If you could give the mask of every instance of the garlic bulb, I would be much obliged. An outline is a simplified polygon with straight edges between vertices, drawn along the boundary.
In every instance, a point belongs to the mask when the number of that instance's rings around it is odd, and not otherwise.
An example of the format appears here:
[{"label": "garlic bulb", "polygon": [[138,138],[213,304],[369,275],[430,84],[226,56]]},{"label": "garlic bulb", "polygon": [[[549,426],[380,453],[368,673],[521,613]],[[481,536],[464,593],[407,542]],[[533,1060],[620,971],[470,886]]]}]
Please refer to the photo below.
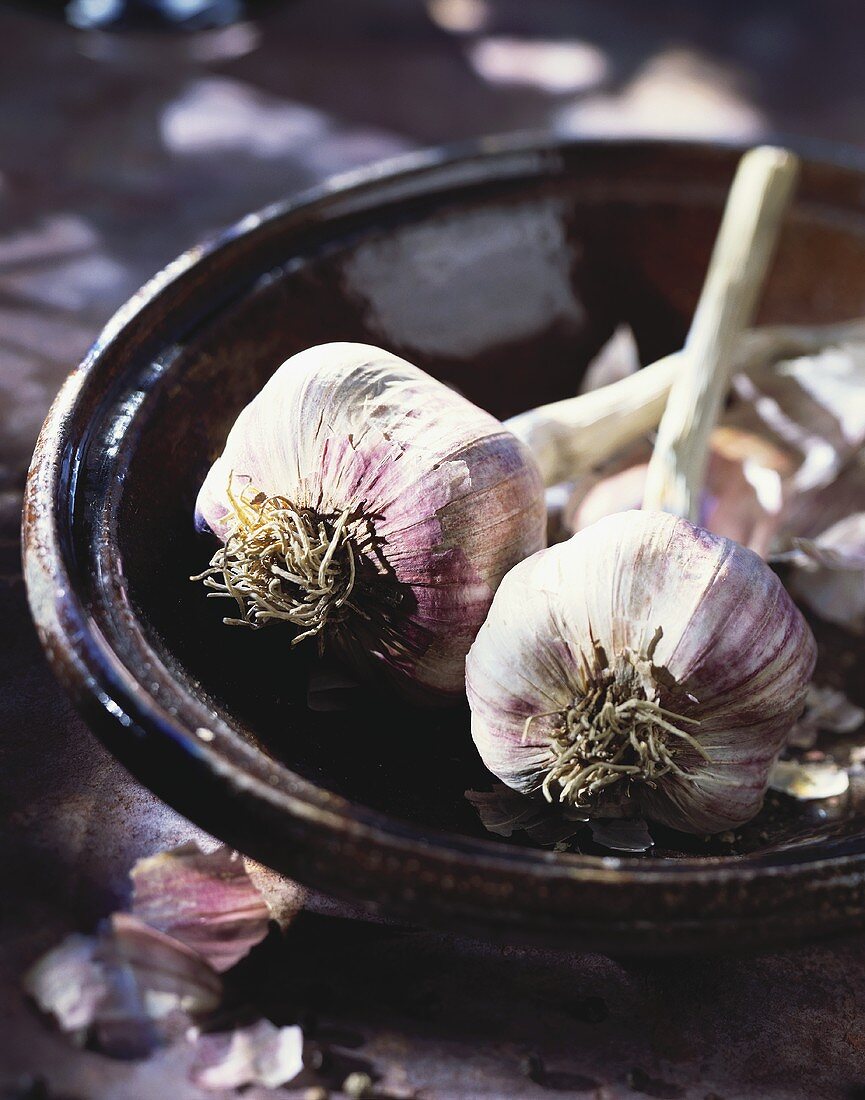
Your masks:
[{"label": "garlic bulb", "polygon": [[503,583],[466,663],[474,740],[486,765],[506,783],[524,792],[535,791],[598,817],[636,811],[684,831],[706,834],[741,824],[759,811],[771,766],[802,706],[816,654],[811,632],[774,574],[755,553],[695,526],[707,464],[709,439],[727,392],[736,345],[753,316],[797,172],[797,159],[782,149],[761,148],[746,154],[740,161],[702,291],[645,476],[644,511],[627,511],[607,518],[516,567]]},{"label": "garlic bulb", "polygon": [[738,826],[758,812],[767,787],[770,768],[803,705],[816,654],[812,635],[779,581],[755,553],[673,516],[655,512],[628,512],[610,516],[561,544],[542,551],[515,567],[503,581],[466,662],[473,739],[486,766],[507,785],[524,793],[537,792],[597,816],[626,816],[639,813],[680,830],[703,834]]},{"label": "garlic bulb", "polygon": [[484,618],[500,579],[514,564],[544,545],[545,517],[540,475],[528,450],[493,417],[412,365],[382,350],[362,344],[334,343],[305,350],[284,363],[238,418],[198,494],[197,517],[224,542],[202,577],[214,594],[235,600],[238,614],[225,622],[256,627],[283,620],[295,628],[294,642],[312,637],[361,671],[383,671],[407,694],[441,702],[462,695],[465,655]]}]

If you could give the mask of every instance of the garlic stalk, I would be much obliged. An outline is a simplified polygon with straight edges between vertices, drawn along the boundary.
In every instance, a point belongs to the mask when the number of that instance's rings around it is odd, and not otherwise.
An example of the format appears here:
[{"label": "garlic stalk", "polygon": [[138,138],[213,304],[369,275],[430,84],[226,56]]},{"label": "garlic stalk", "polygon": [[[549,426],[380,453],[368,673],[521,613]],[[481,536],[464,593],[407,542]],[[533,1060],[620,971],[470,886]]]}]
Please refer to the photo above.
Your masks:
[{"label": "garlic stalk", "polygon": [[[733,373],[732,350],[736,336],[747,327],[756,306],[756,295],[761,279],[749,277],[749,265],[764,273],[774,247],[779,222],[795,179],[788,155],[781,153],[775,169],[776,186],[772,186],[773,177],[766,171],[765,217],[755,222],[751,234],[725,236],[724,230],[736,201],[737,186],[745,193],[748,187],[759,186],[760,165],[751,157],[752,180],[746,176],[749,158],[743,160],[744,169],[738,173],[715,251],[724,253],[722,263],[713,263],[715,287],[710,273],[684,352],[685,365],[673,389],[659,429],[658,439],[647,474],[644,507],[662,506],[695,520],[699,514],[699,494],[708,454],[708,436],[715,425]],[[722,309],[711,309],[711,294],[723,295]],[[737,252],[739,243],[747,246]]]},{"label": "garlic stalk", "polygon": [[734,344],[752,321],[779,232],[781,222],[798,175],[798,160],[786,151],[767,148],[756,149],[742,158],[730,193],[701,297],[683,351],[683,366],[670,393],[647,474],[644,507],[664,509],[697,521],[699,498],[708,455],[708,438],[717,421],[732,378]]},{"label": "garlic stalk", "polygon": [[223,543],[201,577],[212,595],[233,601],[237,610],[225,622],[255,628],[280,621],[291,627],[294,643],[311,637],[360,671],[385,673],[404,693],[432,701],[446,701],[462,695],[465,654],[486,614],[498,582],[512,566],[544,545],[545,516],[539,474],[529,451],[494,418],[406,361],[366,344],[335,343],[309,349],[289,359],[240,414],[199,493],[196,510],[199,526],[210,528]]},{"label": "garlic stalk", "polygon": [[675,353],[627,377],[596,390],[536,408],[509,418],[504,425],[531,450],[540,469],[545,486],[551,486],[570,479],[603,461],[657,427],[665,408],[669,392],[679,367],[680,353]]},{"label": "garlic stalk", "polygon": [[[674,515],[651,511],[616,514],[520,564],[504,579],[466,663],[474,742],[487,766],[509,786],[586,810],[592,817],[640,813],[682,830],[707,834],[739,825],[759,811],[771,766],[802,706],[816,655],[812,634],[777,578],[756,554]],[[709,433],[725,389],[730,343],[750,319],[795,174],[795,158],[775,150],[757,150],[743,158],[728,204],[692,330],[661,430],[661,451],[656,453],[656,507],[690,509],[698,491]],[[681,394],[703,403],[696,409]]]}]

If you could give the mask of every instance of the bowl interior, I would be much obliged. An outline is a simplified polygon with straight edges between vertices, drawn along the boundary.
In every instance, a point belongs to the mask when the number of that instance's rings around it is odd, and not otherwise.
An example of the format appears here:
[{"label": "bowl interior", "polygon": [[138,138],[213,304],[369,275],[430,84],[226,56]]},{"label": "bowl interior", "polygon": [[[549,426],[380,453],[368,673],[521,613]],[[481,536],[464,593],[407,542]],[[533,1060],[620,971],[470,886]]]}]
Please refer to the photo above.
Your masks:
[{"label": "bowl interior", "polygon": [[[334,340],[360,340],[390,349],[451,384],[499,417],[575,392],[587,363],[621,321],[632,325],[644,363],[680,346],[701,285],[736,156],[725,150],[580,147],[547,155],[510,173],[435,177],[435,183],[364,200],[360,208],[280,219],[252,233],[242,262],[204,261],[193,290],[194,308],[173,303],[106,385],[81,448],[74,520],[89,613],[120,661],[168,714],[191,730],[232,731],[223,741],[233,759],[291,790],[308,783],[422,835],[489,839],[502,846],[537,847],[539,834],[491,835],[464,792],[494,787],[472,746],[467,706],[441,711],[411,707],[374,688],[349,686],[310,650],[292,650],[279,627],[254,633],[222,626],[227,607],[187,579],[206,565],[216,543],[192,529],[195,494],[238,412],[286,357],[309,345]],[[760,317],[764,321],[831,321],[865,313],[865,213],[858,212],[854,181],[810,165],[786,228]],[[731,860],[785,848],[844,843],[865,833],[856,784],[849,797],[815,807],[771,796],[761,817],[734,836],[706,842],[654,828],[653,861],[712,855]],[[854,701],[864,702],[858,651],[839,633],[820,628],[827,668],[843,653],[847,689]],[[571,840],[571,851],[602,854],[586,829]]]}]

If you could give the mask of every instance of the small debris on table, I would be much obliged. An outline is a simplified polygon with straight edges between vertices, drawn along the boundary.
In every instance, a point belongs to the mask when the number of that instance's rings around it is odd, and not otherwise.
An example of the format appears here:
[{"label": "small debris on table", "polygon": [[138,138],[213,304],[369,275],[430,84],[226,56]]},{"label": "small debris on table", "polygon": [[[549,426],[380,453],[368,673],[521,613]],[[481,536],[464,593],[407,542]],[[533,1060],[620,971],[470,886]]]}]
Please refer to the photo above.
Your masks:
[{"label": "small debris on table", "polygon": [[794,760],[778,760],[774,766],[770,778],[769,785],[771,789],[803,801],[826,799],[844,794],[849,789],[849,777],[846,770],[837,766],[832,760],[827,760],[820,762],[801,762]]},{"label": "small debris on table", "polygon": [[195,1028],[187,1038],[195,1043],[196,1059],[190,1072],[190,1079],[199,1087],[216,1091],[254,1085],[274,1089],[290,1083],[303,1071],[303,1033],[297,1025],[277,1027],[270,1020],[262,1019],[251,1025],[223,1033],[200,1034]]}]

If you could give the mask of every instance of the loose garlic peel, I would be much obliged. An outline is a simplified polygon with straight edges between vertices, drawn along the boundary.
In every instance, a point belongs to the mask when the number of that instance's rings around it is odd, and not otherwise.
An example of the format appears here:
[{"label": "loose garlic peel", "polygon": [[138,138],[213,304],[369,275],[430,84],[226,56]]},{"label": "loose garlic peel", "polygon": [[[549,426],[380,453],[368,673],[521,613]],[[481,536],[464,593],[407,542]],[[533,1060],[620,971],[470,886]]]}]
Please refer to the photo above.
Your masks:
[{"label": "loose garlic peel", "polygon": [[358,671],[385,673],[404,694],[430,702],[448,702],[463,695],[465,656],[505,572],[544,544],[545,518],[540,474],[529,452],[499,421],[406,361],[366,344],[337,343],[311,348],[287,360],[240,415],[200,491],[196,508],[199,524],[210,528],[223,543],[200,578],[214,596],[236,601],[237,613],[226,622],[256,628],[280,621],[294,627],[293,642],[313,638]]},{"label": "loose garlic peel", "polygon": [[630,512],[610,516],[563,544],[544,550],[514,568],[503,581],[467,661],[467,688],[472,711],[472,734],[485,765],[507,785],[526,794],[538,792],[601,817],[639,814],[686,832],[706,834],[742,825],[760,809],[772,764],[802,706],[816,655],[813,637],[780,582],[753,552],[664,513]]}]

